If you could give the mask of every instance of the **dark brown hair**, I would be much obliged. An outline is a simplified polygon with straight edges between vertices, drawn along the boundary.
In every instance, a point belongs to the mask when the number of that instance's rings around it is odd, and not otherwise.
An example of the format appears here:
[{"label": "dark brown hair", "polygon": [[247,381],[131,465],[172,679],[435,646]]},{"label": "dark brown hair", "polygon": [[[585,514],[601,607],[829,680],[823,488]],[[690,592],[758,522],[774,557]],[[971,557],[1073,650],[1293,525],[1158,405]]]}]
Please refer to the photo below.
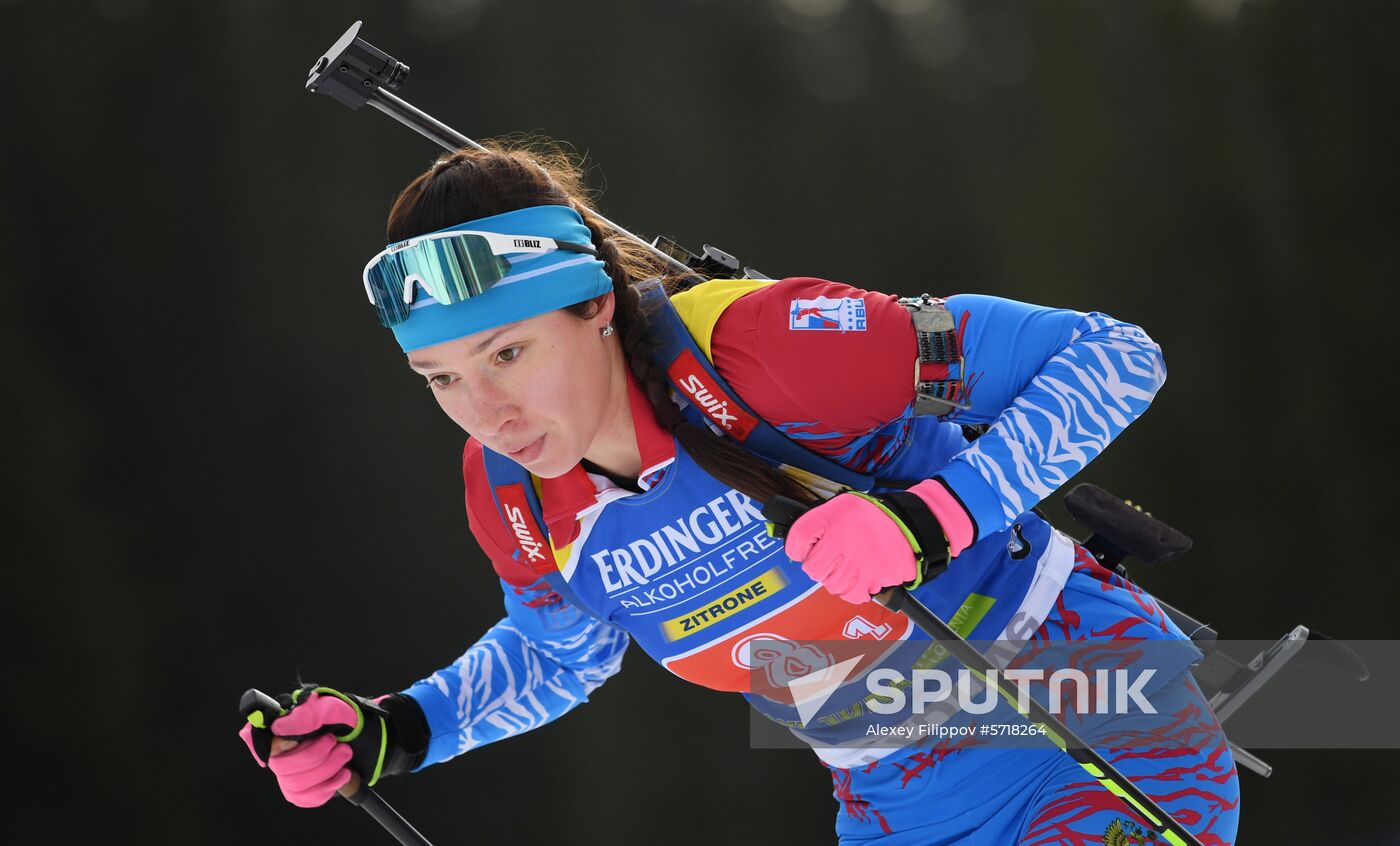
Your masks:
[{"label": "dark brown hair", "polygon": [[[615,234],[595,213],[579,161],[561,146],[547,139],[531,138],[522,140],[486,142],[486,151],[466,148],[439,158],[432,167],[409,183],[394,200],[387,223],[387,239],[390,244],[467,221],[537,205],[554,204],[571,206],[582,216],[613,284],[616,301],[614,323],[629,366],[649,398],[659,425],[674,434],[687,453],[711,476],[762,503],[780,494],[808,503],[818,500],[807,488],[713,431],[689,422],[672,399],[665,371],[654,359],[650,325],[633,285],[642,280],[665,274],[660,262],[643,246],[629,238]],[[597,314],[602,300],[594,298],[564,309],[584,321]],[[666,278],[668,293],[687,286],[687,282],[675,277]]]}]

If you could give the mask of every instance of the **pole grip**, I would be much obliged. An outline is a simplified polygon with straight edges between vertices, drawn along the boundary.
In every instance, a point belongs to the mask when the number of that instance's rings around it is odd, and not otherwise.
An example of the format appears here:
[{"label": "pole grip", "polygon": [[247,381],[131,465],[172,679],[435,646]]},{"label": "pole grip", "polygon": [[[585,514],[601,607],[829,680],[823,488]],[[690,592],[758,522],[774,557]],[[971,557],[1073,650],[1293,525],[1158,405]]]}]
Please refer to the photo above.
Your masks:
[{"label": "pole grip", "polygon": [[781,539],[786,537],[793,523],[804,513],[808,510],[808,506],[788,497],[782,496],[776,496],[762,506],[762,514],[771,526],[771,533],[773,537]]},{"label": "pole grip", "polygon": [[[402,846],[433,846],[430,842],[400,815],[372,789],[366,785],[361,775],[360,788],[353,794],[345,797],[350,803],[362,808],[395,838]],[[239,713],[246,718],[256,713],[261,715],[262,724],[257,728],[265,728],[285,710],[276,699],[257,689],[249,689],[240,696]]]},{"label": "pole grip", "polygon": [[261,714],[262,724],[259,728],[265,728],[276,718],[282,714],[284,710],[279,702],[271,696],[255,688],[250,688],[244,692],[240,698],[239,709],[240,715],[247,718],[255,714]]}]

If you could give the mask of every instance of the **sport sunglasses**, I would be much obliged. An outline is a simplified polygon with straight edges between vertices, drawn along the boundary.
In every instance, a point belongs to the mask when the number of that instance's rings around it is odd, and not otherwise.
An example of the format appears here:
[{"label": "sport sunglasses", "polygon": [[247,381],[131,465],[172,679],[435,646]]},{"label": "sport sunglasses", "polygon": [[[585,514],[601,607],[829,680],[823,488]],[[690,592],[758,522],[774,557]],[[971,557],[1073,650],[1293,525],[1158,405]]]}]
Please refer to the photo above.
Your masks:
[{"label": "sport sunglasses", "polygon": [[368,262],[362,273],[366,292],[384,327],[392,327],[406,321],[413,307],[418,284],[439,304],[455,304],[481,294],[507,276],[513,264],[502,256],[513,254],[540,254],[560,250],[596,255],[597,251],[591,246],[559,241],[546,237],[460,230],[428,234],[391,245]]}]

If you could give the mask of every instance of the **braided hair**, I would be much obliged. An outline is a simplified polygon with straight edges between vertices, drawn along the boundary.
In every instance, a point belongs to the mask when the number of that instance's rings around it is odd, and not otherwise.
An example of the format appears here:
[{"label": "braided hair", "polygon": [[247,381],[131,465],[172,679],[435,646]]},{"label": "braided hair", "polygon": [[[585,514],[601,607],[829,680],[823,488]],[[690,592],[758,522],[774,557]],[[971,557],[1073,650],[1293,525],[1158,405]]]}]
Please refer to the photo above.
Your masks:
[{"label": "braided hair", "polygon": [[[613,286],[616,305],[613,321],[629,367],[648,398],[659,425],[674,436],[694,461],[712,477],[761,503],[781,494],[808,504],[819,500],[809,489],[712,430],[690,423],[674,400],[664,368],[655,359],[651,325],[634,285],[645,279],[661,276],[669,294],[689,286],[694,280],[666,274],[667,268],[639,243],[611,231],[593,209],[579,160],[557,143],[538,138],[485,142],[485,150],[465,148],[443,156],[401,191],[392,205],[385,232],[390,244],[467,221],[537,205],[552,204],[572,206],[582,217]],[[589,320],[603,305],[600,297],[564,308],[579,319]]]}]

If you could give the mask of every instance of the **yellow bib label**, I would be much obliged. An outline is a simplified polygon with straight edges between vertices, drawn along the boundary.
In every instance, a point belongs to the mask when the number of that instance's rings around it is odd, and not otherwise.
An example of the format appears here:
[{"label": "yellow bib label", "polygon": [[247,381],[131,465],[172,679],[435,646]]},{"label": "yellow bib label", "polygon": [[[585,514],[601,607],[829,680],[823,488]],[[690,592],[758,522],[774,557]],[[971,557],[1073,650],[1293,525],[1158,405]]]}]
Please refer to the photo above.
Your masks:
[{"label": "yellow bib label", "polygon": [[721,621],[729,614],[767,599],[787,585],[788,581],[778,568],[773,568],[729,593],[716,599],[705,607],[662,623],[662,630],[668,640],[673,642]]}]

